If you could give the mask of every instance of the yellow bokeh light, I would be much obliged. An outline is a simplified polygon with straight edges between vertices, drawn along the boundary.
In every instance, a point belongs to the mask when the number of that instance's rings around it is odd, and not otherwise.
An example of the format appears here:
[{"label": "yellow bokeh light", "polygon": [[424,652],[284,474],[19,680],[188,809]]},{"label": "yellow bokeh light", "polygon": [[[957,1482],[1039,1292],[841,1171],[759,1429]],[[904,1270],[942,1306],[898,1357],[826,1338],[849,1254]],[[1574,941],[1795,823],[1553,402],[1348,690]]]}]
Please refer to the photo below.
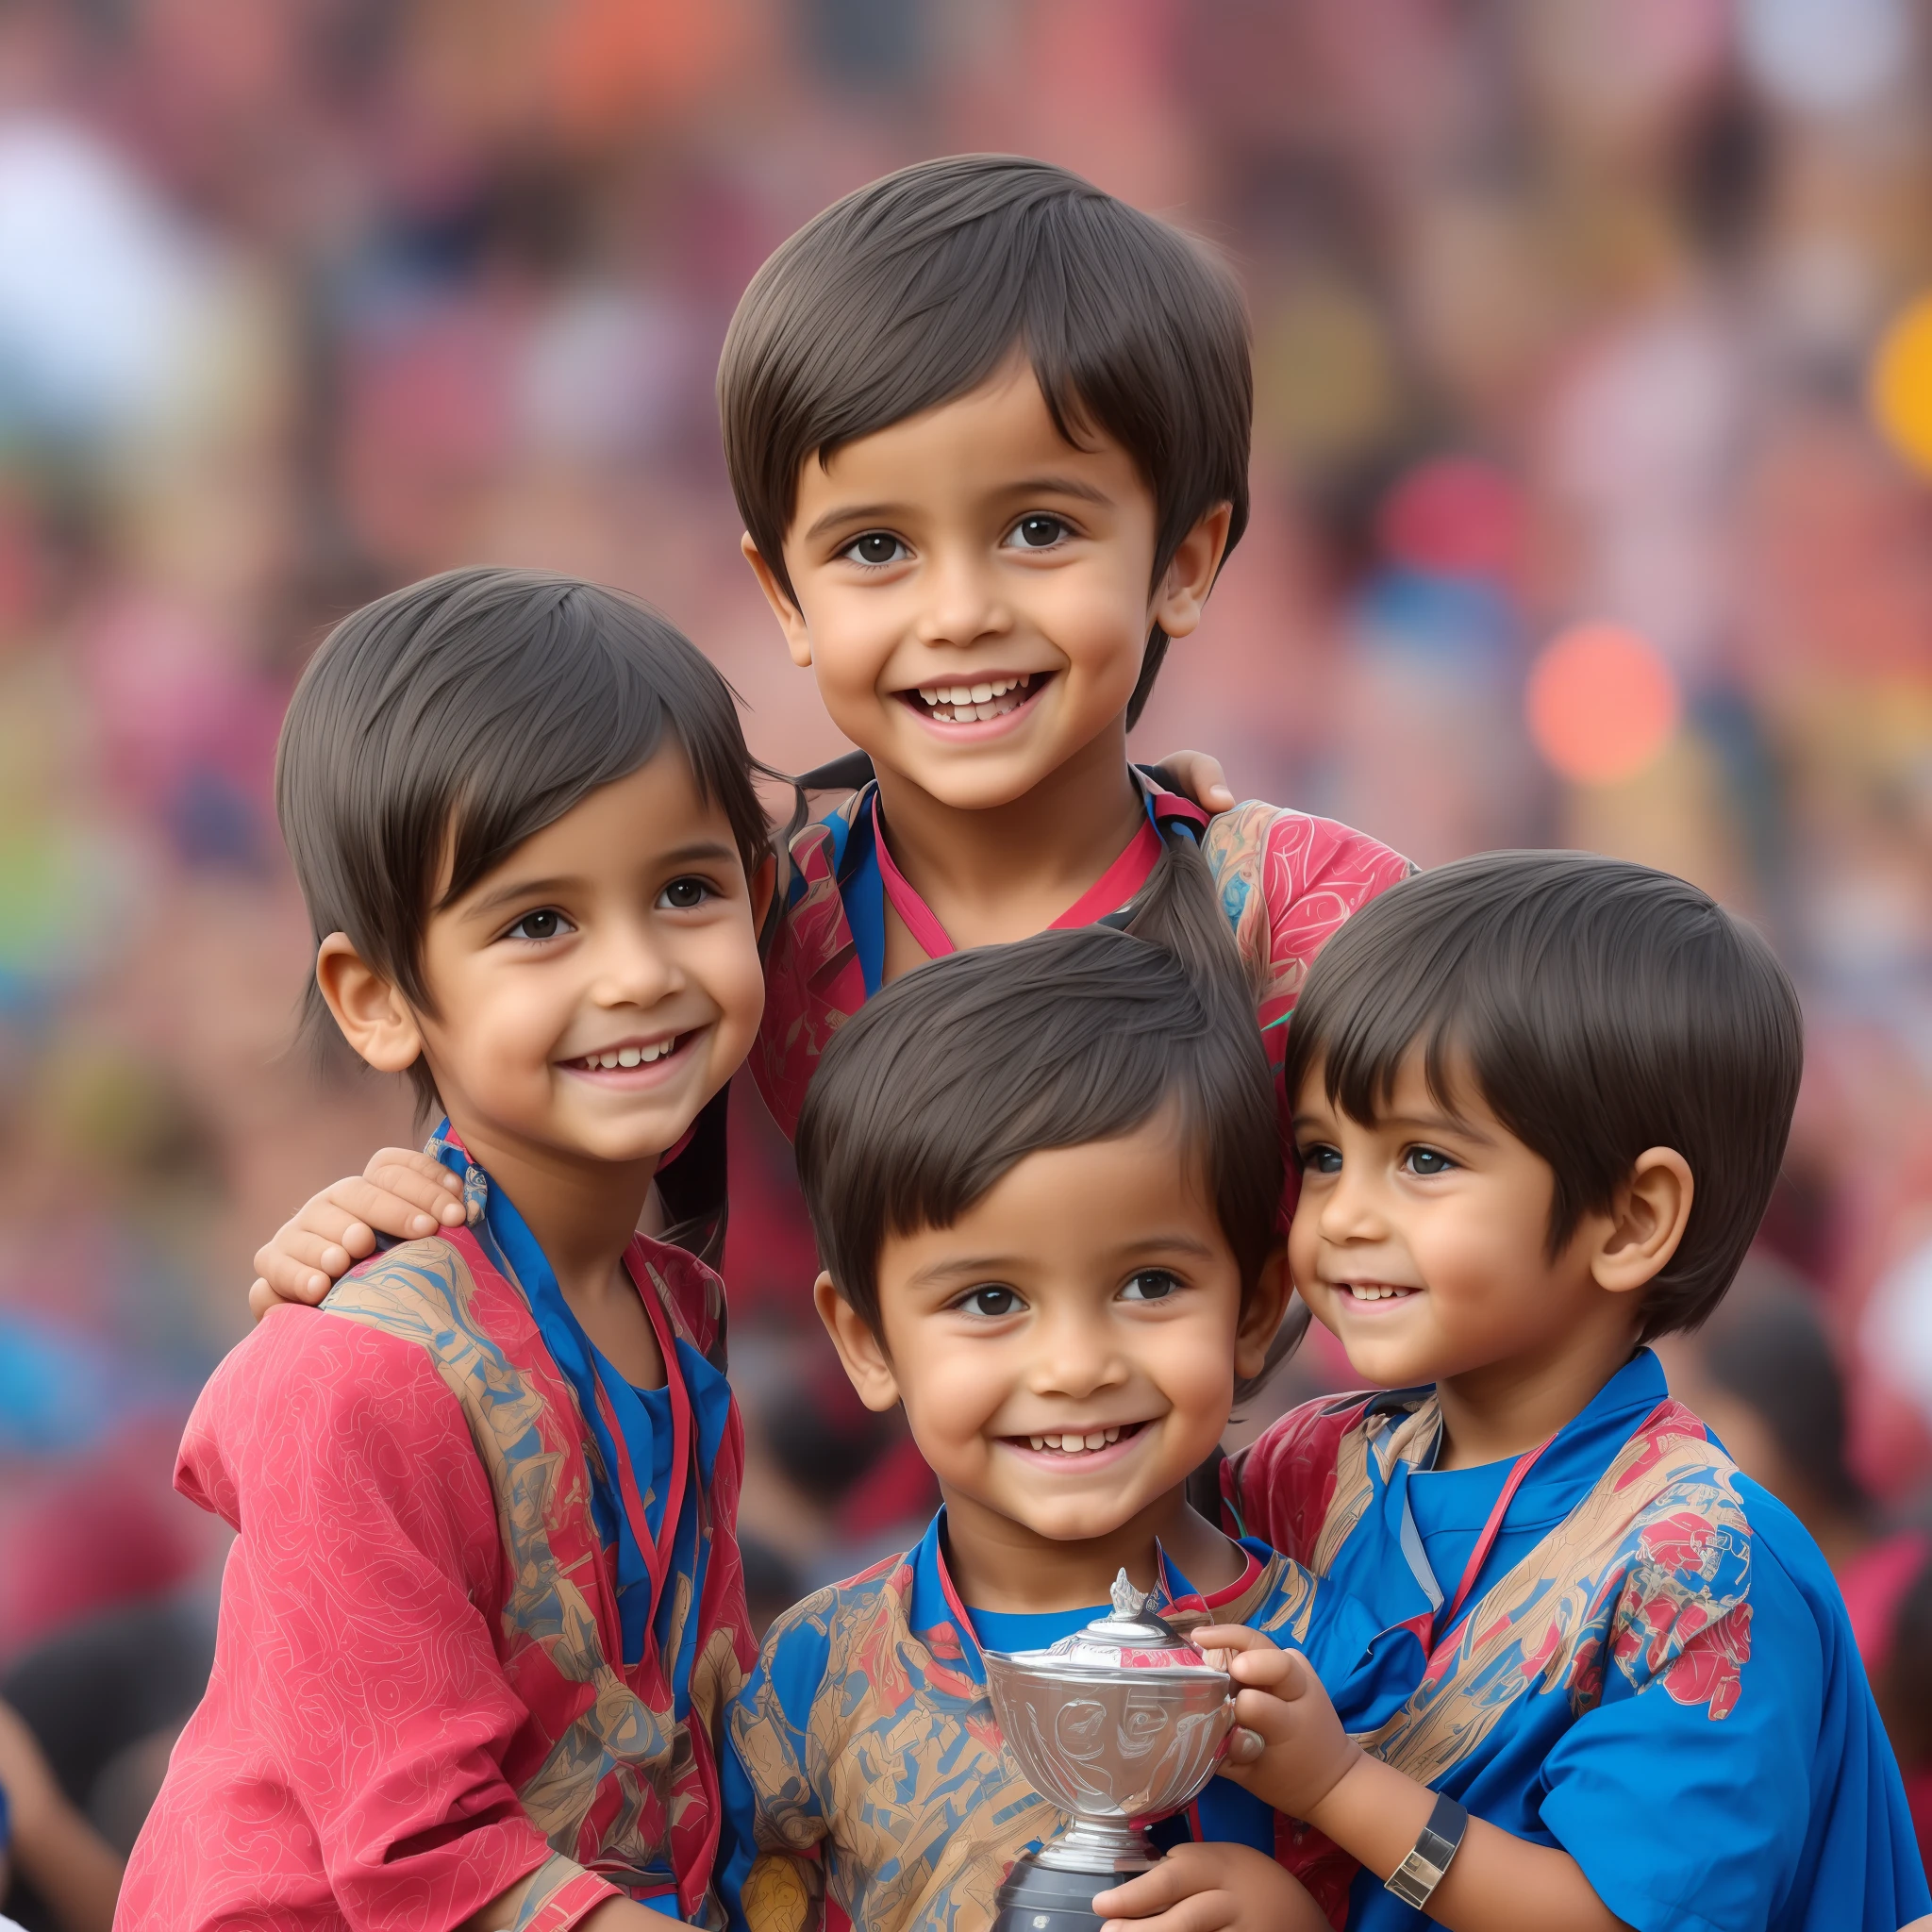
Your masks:
[{"label": "yellow bokeh light", "polygon": [[1879,428],[1902,457],[1917,470],[1932,475],[1932,292],[1917,298],[1891,322],[1879,341],[1873,359],[1869,386],[1871,408]]}]

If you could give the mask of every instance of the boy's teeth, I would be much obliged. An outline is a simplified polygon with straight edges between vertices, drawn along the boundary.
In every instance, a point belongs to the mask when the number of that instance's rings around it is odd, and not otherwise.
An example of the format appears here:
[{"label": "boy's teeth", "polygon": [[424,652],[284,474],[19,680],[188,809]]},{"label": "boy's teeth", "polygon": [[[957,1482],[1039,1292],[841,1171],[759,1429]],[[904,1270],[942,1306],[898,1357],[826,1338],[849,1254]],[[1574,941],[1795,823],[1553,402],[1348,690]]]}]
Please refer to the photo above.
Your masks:
[{"label": "boy's teeth", "polygon": [[1050,1450],[1070,1454],[1097,1451],[1117,1441],[1122,1434],[1120,1426],[1111,1426],[1098,1431],[1077,1434],[1067,1432],[1044,1435],[1029,1435],[1028,1441],[1034,1451]]},{"label": "boy's teeth", "polygon": [[1014,708],[1021,700],[1013,695],[1030,686],[1032,674],[1024,674],[1014,677],[981,681],[971,685],[940,685],[918,688],[920,697],[934,709],[934,715],[942,722],[967,722],[1001,716]]},{"label": "boy's teeth", "polygon": [[577,1063],[587,1070],[611,1070],[621,1067],[627,1069],[656,1061],[670,1053],[676,1042],[673,1040],[642,1047],[631,1045],[587,1055]]},{"label": "boy's teeth", "polygon": [[1361,1284],[1349,1284],[1351,1295],[1358,1301],[1372,1301],[1389,1298],[1403,1298],[1412,1291],[1410,1290],[1390,1286]]}]

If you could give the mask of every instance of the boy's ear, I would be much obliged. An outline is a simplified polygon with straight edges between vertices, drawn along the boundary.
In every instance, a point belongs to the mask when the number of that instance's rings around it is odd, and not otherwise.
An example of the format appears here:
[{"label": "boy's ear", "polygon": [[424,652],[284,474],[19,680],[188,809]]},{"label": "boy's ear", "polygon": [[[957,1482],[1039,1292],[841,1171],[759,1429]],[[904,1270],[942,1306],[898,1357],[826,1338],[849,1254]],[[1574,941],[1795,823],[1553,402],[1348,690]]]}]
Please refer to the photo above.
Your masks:
[{"label": "boy's ear", "polygon": [[1182,540],[1158,587],[1150,618],[1171,638],[1185,637],[1197,627],[1226,549],[1232,512],[1232,505],[1224,502],[1208,511]]},{"label": "boy's ear", "polygon": [[1639,1156],[1608,1215],[1601,1218],[1603,1231],[1591,1255],[1591,1274],[1599,1286],[1613,1292],[1630,1292],[1646,1287],[1669,1263],[1681,1242],[1692,1204],[1695,1184],[1689,1162],[1674,1149],[1655,1146]]},{"label": "boy's ear", "polygon": [[812,661],[809,633],[802,613],[792,596],[758,548],[749,533],[741,536],[741,548],[785,636],[788,649],[795,664],[801,668],[808,668]]},{"label": "boy's ear", "polygon": [[425,1048],[418,1019],[393,983],[368,966],[345,934],[339,931],[326,936],[319,947],[315,970],[318,989],[348,1044],[368,1064],[383,1072],[401,1073],[414,1065]]},{"label": "boy's ear", "polygon": [[1285,1243],[1277,1243],[1271,1253],[1241,1314],[1236,1336],[1235,1368],[1237,1381],[1245,1382],[1259,1374],[1265,1367],[1269,1349],[1283,1320],[1292,1287],[1288,1268]]},{"label": "boy's ear", "polygon": [[814,1284],[813,1302],[853,1386],[867,1408],[881,1413],[898,1405],[900,1396],[888,1355],[879,1337],[839,1292],[829,1273],[821,1272]]}]

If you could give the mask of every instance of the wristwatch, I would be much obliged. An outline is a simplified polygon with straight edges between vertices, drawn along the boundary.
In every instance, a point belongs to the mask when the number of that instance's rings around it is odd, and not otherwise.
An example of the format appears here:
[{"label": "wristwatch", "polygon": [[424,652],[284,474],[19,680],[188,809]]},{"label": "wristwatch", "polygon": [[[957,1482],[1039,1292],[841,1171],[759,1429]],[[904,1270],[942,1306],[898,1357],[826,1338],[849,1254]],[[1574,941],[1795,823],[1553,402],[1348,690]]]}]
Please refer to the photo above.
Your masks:
[{"label": "wristwatch", "polygon": [[1430,1816],[1412,1848],[1384,1884],[1386,1890],[1417,1909],[1424,1907],[1446,1874],[1466,1831],[1470,1816],[1465,1807],[1449,1797],[1439,1795]]}]

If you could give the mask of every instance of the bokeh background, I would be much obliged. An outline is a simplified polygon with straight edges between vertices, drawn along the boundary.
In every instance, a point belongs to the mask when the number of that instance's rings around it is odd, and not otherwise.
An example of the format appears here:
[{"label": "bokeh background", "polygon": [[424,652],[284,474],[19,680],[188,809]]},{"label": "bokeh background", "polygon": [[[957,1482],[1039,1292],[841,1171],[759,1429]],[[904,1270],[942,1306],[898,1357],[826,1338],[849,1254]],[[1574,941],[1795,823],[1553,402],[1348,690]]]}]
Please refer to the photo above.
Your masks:
[{"label": "bokeh background", "polygon": [[[123,1841],[203,1662],[222,1536],[168,1488],[173,1445],[200,1381],[245,1328],[250,1254],[310,1191],[412,1128],[399,1091],[321,1079],[291,1045],[308,939],[270,807],[273,741],[293,677],[329,623],[371,594],[458,561],[552,565],[636,590],[697,638],[743,693],[753,746],[792,771],[841,749],[739,559],[710,388],[725,321],[763,255],[831,198],[907,160],[970,148],[1041,154],[1208,238],[1237,263],[1252,302],[1257,379],[1254,521],[1197,636],[1174,654],[1138,744],[1216,751],[1241,791],[1348,819],[1428,864],[1497,844],[1586,845],[1680,871],[1764,925],[1806,992],[1810,1064],[1786,1180],[1729,1326],[1671,1366],[1840,1561],[1904,1757],[1932,1752],[1932,1689],[1911,1677],[1932,1619],[1923,1536],[1932,1435],[1932,7],[1920,0],[13,0],[0,10],[0,1686],[39,1731],[72,1798]],[[842,1395],[805,1300],[814,1266],[779,1142],[747,1087],[734,1108],[734,1357],[754,1439],[744,1524],[765,1608],[890,1544],[928,1498],[917,1461]],[[1326,1386],[1341,1366],[1311,1345],[1274,1400]]]}]

